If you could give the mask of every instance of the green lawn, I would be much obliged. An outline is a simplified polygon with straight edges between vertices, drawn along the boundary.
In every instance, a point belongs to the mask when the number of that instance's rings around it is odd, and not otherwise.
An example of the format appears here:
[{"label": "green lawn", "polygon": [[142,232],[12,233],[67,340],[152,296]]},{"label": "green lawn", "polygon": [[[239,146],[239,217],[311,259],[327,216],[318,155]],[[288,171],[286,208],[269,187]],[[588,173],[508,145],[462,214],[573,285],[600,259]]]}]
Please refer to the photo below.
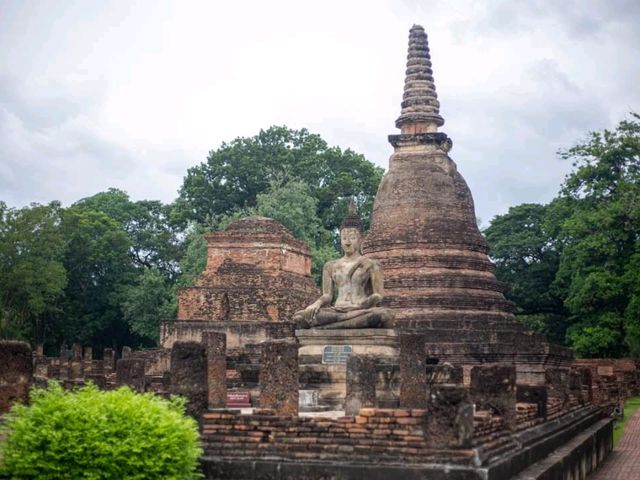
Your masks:
[{"label": "green lawn", "polygon": [[628,420],[629,420],[640,407],[640,397],[634,397],[629,399],[625,402],[624,411],[624,417],[622,421],[617,423],[614,427],[613,436],[614,446],[616,445],[622,436]]}]

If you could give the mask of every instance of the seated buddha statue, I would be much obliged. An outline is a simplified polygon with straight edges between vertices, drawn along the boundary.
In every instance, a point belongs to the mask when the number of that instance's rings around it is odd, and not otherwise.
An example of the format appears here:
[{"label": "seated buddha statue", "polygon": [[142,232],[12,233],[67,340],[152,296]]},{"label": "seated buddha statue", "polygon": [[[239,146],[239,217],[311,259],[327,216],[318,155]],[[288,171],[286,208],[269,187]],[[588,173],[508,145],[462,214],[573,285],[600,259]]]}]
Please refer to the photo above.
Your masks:
[{"label": "seated buddha statue", "polygon": [[[361,248],[363,237],[361,221],[352,202],[349,206],[349,212],[340,226],[340,239],[344,257],[328,262],[324,265],[322,280],[322,296],[305,309],[295,313],[293,318],[299,328],[339,329],[358,328],[392,327],[393,313],[390,309],[377,306],[383,298],[383,278],[381,266],[378,262],[362,255]],[[335,290],[338,290],[334,306],[331,305]]]}]

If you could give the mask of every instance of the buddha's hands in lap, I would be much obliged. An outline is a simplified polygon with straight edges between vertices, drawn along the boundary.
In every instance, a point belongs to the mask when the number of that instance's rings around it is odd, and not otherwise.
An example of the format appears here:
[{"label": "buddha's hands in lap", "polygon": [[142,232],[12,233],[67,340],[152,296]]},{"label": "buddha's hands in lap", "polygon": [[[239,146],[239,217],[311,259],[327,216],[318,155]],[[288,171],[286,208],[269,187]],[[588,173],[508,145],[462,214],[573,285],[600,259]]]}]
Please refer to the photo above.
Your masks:
[{"label": "buddha's hands in lap", "polygon": [[316,316],[322,305],[319,301],[315,302],[304,309],[304,317],[310,320],[315,320]]},{"label": "buddha's hands in lap", "polygon": [[375,293],[369,296],[368,296],[366,300],[360,304],[357,308],[360,309],[367,309],[371,308],[375,306],[382,300],[382,296],[377,293]]}]

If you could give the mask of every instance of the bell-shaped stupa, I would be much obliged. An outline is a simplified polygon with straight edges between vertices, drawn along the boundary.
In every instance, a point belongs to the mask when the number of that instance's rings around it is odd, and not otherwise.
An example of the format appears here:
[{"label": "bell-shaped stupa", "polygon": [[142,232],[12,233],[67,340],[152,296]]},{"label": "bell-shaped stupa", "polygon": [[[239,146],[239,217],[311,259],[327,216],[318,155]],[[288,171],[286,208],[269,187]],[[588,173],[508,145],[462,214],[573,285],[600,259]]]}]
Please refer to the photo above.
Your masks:
[{"label": "bell-shaped stupa", "polygon": [[380,261],[384,268],[385,304],[395,311],[396,327],[428,331],[428,354],[461,364],[492,361],[539,362],[563,363],[571,357],[570,350],[548,344],[541,335],[529,332],[515,319],[513,304],[504,297],[505,286],[496,279],[494,266],[488,256],[489,248],[477,225],[472,195],[464,179],[448,154],[453,144],[446,134],[437,131],[445,122],[439,111],[427,38],[423,27],[414,25],[410,31],[405,85],[401,113],[395,124],[402,132],[398,135],[389,135],[389,141],[395,149],[389,160],[389,167],[378,189],[371,218],[371,228],[364,246],[364,253]]}]

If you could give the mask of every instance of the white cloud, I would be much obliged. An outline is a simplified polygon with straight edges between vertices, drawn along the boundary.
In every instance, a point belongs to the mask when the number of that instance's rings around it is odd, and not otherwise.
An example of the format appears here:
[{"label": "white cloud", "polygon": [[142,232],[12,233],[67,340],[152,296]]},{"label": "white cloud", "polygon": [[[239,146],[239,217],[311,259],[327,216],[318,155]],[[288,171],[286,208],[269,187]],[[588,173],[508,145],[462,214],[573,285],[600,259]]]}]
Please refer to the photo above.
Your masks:
[{"label": "white cloud", "polygon": [[562,8],[549,8],[548,2],[473,2],[369,1],[308,3],[291,1],[265,2],[179,2],[175,1],[109,2],[4,2],[0,23],[0,88],[0,123],[0,198],[14,205],[61,199],[65,204],[112,186],[127,190],[133,198],[174,199],[187,168],[204,160],[208,151],[238,136],[250,136],[273,124],[306,127],[322,135],[330,143],[359,151],[385,168],[392,148],[385,142],[399,113],[408,29],[414,22],[424,25],[429,35],[436,83],[446,124],[443,129],[454,139],[453,157],[474,193],[478,215],[485,221],[523,201],[548,202],[570,167],[555,156],[556,149],[569,146],[591,130],[614,126],[628,110],[639,107],[640,95],[635,85],[640,72],[637,1],[565,2]]}]

